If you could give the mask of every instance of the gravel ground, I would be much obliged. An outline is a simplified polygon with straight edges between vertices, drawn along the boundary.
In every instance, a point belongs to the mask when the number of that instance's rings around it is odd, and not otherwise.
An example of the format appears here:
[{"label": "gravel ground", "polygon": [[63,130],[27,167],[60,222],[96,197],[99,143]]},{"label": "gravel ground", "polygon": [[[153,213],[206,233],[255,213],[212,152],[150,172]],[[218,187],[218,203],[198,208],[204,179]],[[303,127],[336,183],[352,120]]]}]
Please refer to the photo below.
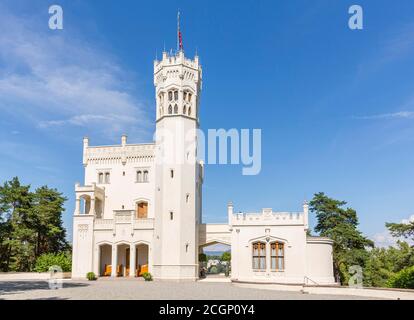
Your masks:
[{"label": "gravel ground", "polygon": [[167,300],[171,299],[186,300],[196,299],[207,300],[242,300],[251,299],[278,300],[282,299],[303,300],[318,299],[316,300],[336,299],[346,300],[367,299],[353,296],[303,294],[299,292],[283,291],[277,291],[262,289],[245,288],[239,287],[230,283],[198,282],[148,282],[131,279],[117,279],[115,280],[81,281],[68,280],[63,282],[63,288],[55,290],[49,289],[48,283],[44,281],[0,281],[0,299],[76,299],[80,300],[95,299],[99,300],[110,299],[129,299],[133,300],[158,299],[163,299]]}]

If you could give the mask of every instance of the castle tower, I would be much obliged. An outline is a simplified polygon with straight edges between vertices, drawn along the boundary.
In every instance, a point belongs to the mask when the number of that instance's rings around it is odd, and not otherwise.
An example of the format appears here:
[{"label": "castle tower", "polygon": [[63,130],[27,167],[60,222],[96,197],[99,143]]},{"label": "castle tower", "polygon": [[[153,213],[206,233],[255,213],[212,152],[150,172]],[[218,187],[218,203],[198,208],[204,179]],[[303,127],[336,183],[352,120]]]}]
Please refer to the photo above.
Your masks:
[{"label": "castle tower", "polygon": [[202,165],[197,160],[197,130],[199,126],[199,107],[202,78],[202,71],[197,55],[193,60],[185,58],[181,42],[177,54],[168,54],[163,51],[162,60],[154,62],[154,81],[156,96],[156,158],[155,215],[153,257],[153,269],[154,277],[160,279],[193,280],[198,279],[198,226],[201,222],[201,195],[203,175]]}]

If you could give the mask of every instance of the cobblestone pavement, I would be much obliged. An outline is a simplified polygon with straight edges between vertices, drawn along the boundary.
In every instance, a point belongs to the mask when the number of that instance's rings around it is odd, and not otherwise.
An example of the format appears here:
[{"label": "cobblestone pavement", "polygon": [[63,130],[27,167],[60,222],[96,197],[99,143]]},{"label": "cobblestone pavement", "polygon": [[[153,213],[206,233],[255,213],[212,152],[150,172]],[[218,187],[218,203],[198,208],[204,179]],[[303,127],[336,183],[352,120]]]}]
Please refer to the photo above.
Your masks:
[{"label": "cobblestone pavement", "polygon": [[199,299],[214,300],[227,299],[231,300],[262,299],[269,299],[273,300],[284,299],[292,299],[296,300],[311,299],[342,299],[346,300],[355,299],[367,299],[353,296],[303,294],[299,292],[285,291],[277,291],[262,289],[258,289],[239,287],[230,283],[198,282],[148,282],[131,279],[106,280],[94,281],[81,281],[67,280],[63,282],[63,288],[53,290],[49,289],[48,281],[0,281],[0,299],[45,299],[49,300],[58,299],[77,299],[81,300],[90,299],[133,299],[137,300],[154,299],[163,299],[167,300],[172,299],[184,300]]}]

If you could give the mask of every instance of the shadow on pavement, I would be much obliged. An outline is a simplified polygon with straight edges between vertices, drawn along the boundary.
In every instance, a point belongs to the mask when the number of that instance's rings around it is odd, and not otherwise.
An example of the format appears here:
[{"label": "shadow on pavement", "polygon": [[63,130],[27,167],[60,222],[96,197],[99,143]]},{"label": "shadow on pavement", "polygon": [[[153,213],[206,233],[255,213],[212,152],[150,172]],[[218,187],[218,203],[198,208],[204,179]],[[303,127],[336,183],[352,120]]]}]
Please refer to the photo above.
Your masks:
[{"label": "shadow on pavement", "polygon": [[[0,296],[6,294],[22,293],[23,292],[33,290],[50,290],[48,282],[41,280],[37,281],[29,280],[31,281],[26,281],[20,280],[22,281],[0,281]],[[84,287],[90,285],[83,283],[69,282],[63,281],[63,288]]]}]

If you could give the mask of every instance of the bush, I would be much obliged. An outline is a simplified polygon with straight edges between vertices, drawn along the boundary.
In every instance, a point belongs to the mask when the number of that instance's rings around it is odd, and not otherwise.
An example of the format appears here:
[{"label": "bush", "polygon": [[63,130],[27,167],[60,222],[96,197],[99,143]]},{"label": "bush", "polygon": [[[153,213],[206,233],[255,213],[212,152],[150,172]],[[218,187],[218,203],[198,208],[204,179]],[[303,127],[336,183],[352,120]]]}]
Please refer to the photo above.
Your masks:
[{"label": "bush", "polygon": [[207,257],[206,254],[202,253],[200,253],[199,256],[199,262],[205,262],[207,261]]},{"label": "bush", "polygon": [[152,281],[153,279],[151,273],[147,272],[143,273],[142,275],[145,281]]},{"label": "bush", "polygon": [[89,281],[93,281],[97,279],[97,278],[94,272],[88,272],[86,276]]},{"label": "bush", "polygon": [[394,275],[388,280],[387,285],[388,287],[395,288],[414,289],[414,266],[403,269]]},{"label": "bush", "polygon": [[37,258],[35,265],[34,271],[39,272],[48,272],[50,267],[55,266],[59,266],[62,270],[64,272],[70,272],[72,263],[71,261],[71,257],[69,254],[61,253],[56,254],[50,253],[45,253],[47,254],[43,254]]}]

